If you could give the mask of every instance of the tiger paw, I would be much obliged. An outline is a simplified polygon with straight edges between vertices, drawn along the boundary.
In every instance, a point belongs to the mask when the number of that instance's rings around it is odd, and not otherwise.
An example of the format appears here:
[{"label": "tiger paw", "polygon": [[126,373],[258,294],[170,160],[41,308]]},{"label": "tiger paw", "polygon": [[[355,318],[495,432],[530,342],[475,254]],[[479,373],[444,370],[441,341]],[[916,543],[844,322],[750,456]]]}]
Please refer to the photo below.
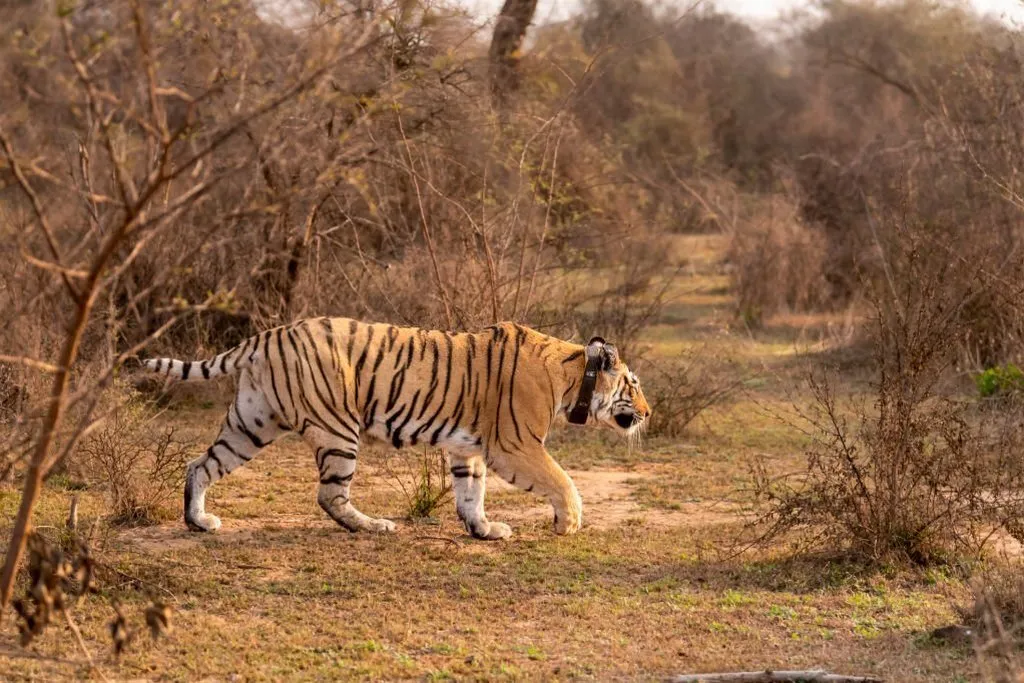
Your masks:
[{"label": "tiger paw", "polygon": [[221,525],[221,521],[217,516],[205,513],[195,516],[186,516],[185,521],[189,529],[194,532],[212,532],[218,530]]},{"label": "tiger paw", "polygon": [[485,533],[475,533],[475,531],[482,531],[478,529],[472,532],[475,537],[484,540],[503,540],[509,538],[512,533],[512,529],[508,524],[497,522],[488,522],[485,529],[482,530]]},{"label": "tiger paw", "polygon": [[376,533],[392,533],[396,531],[397,527],[394,521],[382,518],[369,520],[364,529],[366,531]]},{"label": "tiger paw", "polygon": [[567,535],[576,533],[582,528],[582,514],[576,514],[571,514],[555,515],[554,524],[555,533],[559,535]]}]

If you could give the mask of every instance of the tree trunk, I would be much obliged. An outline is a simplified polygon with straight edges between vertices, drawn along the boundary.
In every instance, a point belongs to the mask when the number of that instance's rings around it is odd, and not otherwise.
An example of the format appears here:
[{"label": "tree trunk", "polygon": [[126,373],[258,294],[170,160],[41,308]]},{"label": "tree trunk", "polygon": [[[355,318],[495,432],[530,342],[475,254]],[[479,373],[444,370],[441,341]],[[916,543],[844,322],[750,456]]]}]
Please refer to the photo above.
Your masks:
[{"label": "tree trunk", "polygon": [[490,84],[493,105],[500,110],[505,110],[508,106],[510,95],[516,91],[519,84],[517,67],[521,49],[527,28],[532,20],[537,6],[537,0],[505,0],[496,22],[489,53],[490,69]]}]

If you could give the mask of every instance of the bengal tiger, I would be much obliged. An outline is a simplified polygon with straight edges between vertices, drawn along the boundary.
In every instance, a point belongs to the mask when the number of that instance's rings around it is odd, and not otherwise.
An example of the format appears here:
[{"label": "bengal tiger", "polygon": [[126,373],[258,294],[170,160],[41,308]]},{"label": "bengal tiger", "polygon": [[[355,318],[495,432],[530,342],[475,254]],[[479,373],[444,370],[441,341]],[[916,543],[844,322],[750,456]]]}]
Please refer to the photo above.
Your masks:
[{"label": "bengal tiger", "polygon": [[237,391],[216,440],[203,455],[188,464],[184,490],[184,519],[192,531],[215,531],[221,520],[205,511],[205,494],[211,485],[256,456],[259,451],[281,436],[295,431],[313,448],[319,473],[318,504],[332,519],[349,531],[392,532],[395,522],[367,516],[354,507],[349,496],[360,443],[364,436],[388,441],[395,447],[428,443],[448,451],[457,512],[470,535],[482,539],[505,539],[512,533],[508,524],[488,521],[484,508],[485,481],[488,468],[513,485],[545,496],[554,508],[554,531],[566,535],[581,529],[583,505],[575,484],[544,447],[551,423],[561,415],[576,423],[594,422],[633,436],[652,414],[636,376],[628,368],[613,345],[596,336],[585,346],[567,342],[514,323],[501,323],[477,333],[455,333],[323,317],[302,320],[264,332],[211,359],[200,362],[161,358],[144,361],[147,369],[177,380],[207,380],[226,375],[237,375]]}]

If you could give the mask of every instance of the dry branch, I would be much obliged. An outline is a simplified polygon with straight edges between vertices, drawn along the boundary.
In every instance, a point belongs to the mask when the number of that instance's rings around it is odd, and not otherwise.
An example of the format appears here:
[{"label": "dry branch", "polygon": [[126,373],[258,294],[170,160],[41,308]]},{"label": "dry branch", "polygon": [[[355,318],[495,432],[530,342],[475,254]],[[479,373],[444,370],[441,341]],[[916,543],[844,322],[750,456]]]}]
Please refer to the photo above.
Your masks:
[{"label": "dry branch", "polygon": [[820,670],[793,670],[779,671],[765,670],[757,672],[740,672],[679,675],[671,679],[675,683],[883,683],[883,679],[865,676],[853,676],[833,674]]}]

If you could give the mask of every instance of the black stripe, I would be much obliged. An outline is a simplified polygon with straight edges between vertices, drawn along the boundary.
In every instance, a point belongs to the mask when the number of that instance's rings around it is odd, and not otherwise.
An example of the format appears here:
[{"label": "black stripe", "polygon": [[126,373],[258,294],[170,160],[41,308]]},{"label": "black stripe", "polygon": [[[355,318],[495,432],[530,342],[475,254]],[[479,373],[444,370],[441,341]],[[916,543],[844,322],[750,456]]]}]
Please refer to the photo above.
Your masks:
[{"label": "black stripe", "polygon": [[[284,328],[280,326],[277,330],[277,343],[282,372],[284,373],[286,394],[289,398],[290,402],[292,406],[292,410],[295,414],[295,420],[298,420],[298,412],[293,399],[292,394],[290,375],[283,344],[283,338]],[[282,402],[281,406],[286,418],[288,417],[285,407]]]},{"label": "black stripe", "polygon": [[157,358],[156,363],[154,368],[155,372],[159,373],[162,369],[163,359],[158,359]]},{"label": "black stripe", "polygon": [[258,352],[261,339],[265,335],[259,335],[255,337],[255,343],[254,347],[252,351],[249,355],[247,360],[251,364],[253,361],[256,353]]},{"label": "black stripe", "polygon": [[355,320],[351,320],[349,326],[349,335],[347,344],[346,359],[351,362],[355,339],[358,329],[358,324]]},{"label": "black stripe", "polygon": [[[335,403],[329,403],[321,391],[315,379],[311,373],[310,382],[313,386],[315,394],[329,414],[340,426],[345,428],[350,432],[349,437],[358,441],[358,432],[356,428],[346,422],[342,417],[335,409]],[[327,426],[327,422],[319,412],[313,408],[306,397],[303,394],[302,398],[308,409],[315,417]],[[311,365],[306,349],[305,344],[301,344],[303,357],[305,357],[307,365]],[[357,427],[358,425],[358,420],[353,418]],[[337,430],[330,430],[337,434]],[[314,353],[315,358],[319,356]]]},{"label": "black stripe", "polygon": [[409,352],[405,364],[405,369],[408,369],[412,364],[416,346],[415,343],[417,338],[415,334],[411,334],[409,341]]},{"label": "black stripe", "polygon": [[218,477],[221,478],[224,476],[224,467],[222,462],[215,452],[212,446],[208,450],[206,455],[208,460],[212,460],[216,463],[217,467]]},{"label": "black stripe", "polygon": [[463,465],[461,466],[452,466],[450,469],[452,476],[458,478],[468,478],[471,474],[470,467]]},{"label": "black stripe", "polygon": [[474,384],[475,375],[474,371],[475,349],[475,344],[473,339],[467,339],[466,350],[466,375],[468,382],[467,392],[471,391]]},{"label": "black stripe", "polygon": [[[337,401],[332,386],[322,362],[314,339],[311,332],[307,328],[303,328],[308,339],[309,343],[309,348],[312,349],[312,354],[328,392],[333,405],[337,405]],[[303,343],[303,350],[308,364],[310,365],[309,354],[305,352],[306,347]],[[314,385],[316,384],[314,376]]]},{"label": "black stripe", "polygon": [[205,380],[210,378],[210,371],[208,366],[209,362],[208,360],[202,362],[200,366],[202,374]]},{"label": "black stripe", "polygon": [[490,387],[491,368],[493,357],[493,352],[494,338],[492,333],[492,337],[487,342],[487,356],[486,373],[484,382],[486,386]]},{"label": "black stripe", "polygon": [[[298,406],[296,402],[297,393],[291,386],[292,382],[291,373],[283,344],[286,333],[289,342],[293,349],[293,352],[297,352],[294,341],[292,340],[290,331],[284,328],[280,328],[278,334],[278,345],[280,356],[282,369],[284,373],[287,391],[286,396],[288,397],[297,418],[298,418]],[[296,388],[299,389],[299,382],[300,378],[296,376]]]},{"label": "black stripe", "polygon": [[376,374],[383,359],[386,350],[384,340],[382,340],[378,348],[378,354],[375,360],[372,370],[373,373]]},{"label": "black stripe", "polygon": [[[446,334],[444,336],[447,349],[447,357],[444,390],[442,394],[441,401],[437,409],[427,421],[427,425],[433,425],[447,404],[447,396],[451,381],[451,362],[453,347],[450,335]],[[432,438],[431,444],[436,444],[436,438]]]},{"label": "black stripe", "polygon": [[464,403],[466,393],[465,388],[459,395],[454,411],[454,415],[452,419],[452,425],[447,435],[450,437],[459,426],[465,408]]},{"label": "black stripe", "polygon": [[326,477],[322,477],[319,482],[323,485],[340,485],[351,481],[354,473],[346,475],[332,474]]},{"label": "black stripe", "polygon": [[[424,401],[417,419],[421,419],[428,408],[433,398],[434,393],[438,385],[438,379],[437,375],[439,360],[439,350],[435,341],[430,340],[430,344],[433,349],[434,355],[432,363],[430,387]],[[421,349],[421,353],[425,351],[427,345],[425,343],[423,349]]]},{"label": "black stripe", "polygon": [[407,414],[404,420],[395,432],[392,438],[393,445],[397,448],[401,448],[402,442],[401,433],[410,420],[420,396],[420,390],[418,390],[414,395]]},{"label": "black stripe", "polygon": [[[503,368],[506,348],[506,344],[502,343],[497,367],[498,395],[495,412],[495,418],[493,426],[493,437],[495,441],[500,444],[500,433],[501,407],[504,394],[504,381]],[[506,340],[502,339],[502,342]]]},{"label": "black stripe", "polygon": [[370,429],[375,417],[376,409],[379,402],[375,397],[368,407],[368,413],[364,420],[364,428]]},{"label": "black stripe", "polygon": [[236,450],[232,447],[226,441],[222,439],[218,439],[211,447],[211,449],[219,445],[225,448],[234,455],[240,457]]},{"label": "black stripe", "polygon": [[569,356],[562,360],[562,364],[566,364],[575,360],[584,354],[584,350],[579,350],[570,354]]},{"label": "black stripe", "polygon": [[397,370],[397,369],[402,362],[403,355],[406,350],[406,346],[404,345],[399,348],[399,349],[395,359],[393,370]]},{"label": "black stripe", "polygon": [[252,432],[239,420],[238,429],[258,448],[262,448],[266,445],[257,435]]},{"label": "black stripe", "polygon": [[181,380],[187,380],[191,370],[192,362],[190,361],[184,361],[181,376]]},{"label": "black stripe", "polygon": [[404,384],[406,371],[402,369],[392,377],[391,384],[389,391],[387,404],[385,408],[385,412],[390,412],[395,405],[401,393]]},{"label": "black stripe", "polygon": [[[369,384],[367,394],[364,400],[367,404],[368,409],[370,401],[375,399],[374,393],[375,389],[376,375],[372,375]],[[368,425],[368,423],[364,416],[364,425]],[[365,417],[365,411],[364,414]]]},{"label": "black stripe", "polygon": [[434,432],[431,437],[430,442],[432,446],[437,444],[439,438],[440,432],[444,429],[448,422],[447,417],[441,424]]},{"label": "black stripe", "polygon": [[269,338],[265,347],[267,350],[267,365],[269,369],[273,394],[279,410],[283,418],[287,419],[286,411],[277,386],[276,374],[270,353]]},{"label": "black stripe", "polygon": [[326,449],[323,454],[323,460],[329,457],[339,457],[350,460],[357,460],[357,454],[352,452],[346,451],[339,449]]},{"label": "black stripe", "polygon": [[374,337],[374,327],[372,326],[367,327],[368,332],[367,341],[363,347],[359,358],[355,366],[356,381],[358,382],[360,378],[362,369],[365,363],[369,349]]},{"label": "black stripe", "polygon": [[525,335],[517,325],[517,330],[512,368],[509,385],[509,411],[515,430],[517,440],[522,444],[522,440],[519,423],[516,413],[513,399],[519,355],[522,343]]}]

